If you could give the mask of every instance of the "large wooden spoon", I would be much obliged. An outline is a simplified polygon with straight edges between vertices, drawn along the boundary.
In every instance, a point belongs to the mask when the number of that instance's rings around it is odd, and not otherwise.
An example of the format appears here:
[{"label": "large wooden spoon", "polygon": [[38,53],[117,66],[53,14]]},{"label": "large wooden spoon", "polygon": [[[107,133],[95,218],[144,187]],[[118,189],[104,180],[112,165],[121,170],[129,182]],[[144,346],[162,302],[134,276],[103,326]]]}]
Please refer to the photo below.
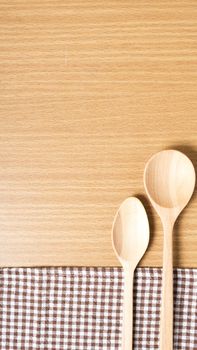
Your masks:
[{"label": "large wooden spoon", "polygon": [[138,263],[144,254],[147,248],[149,240],[149,224],[145,210],[140,200],[134,197],[129,197],[121,205],[115,216],[112,231],[112,242],[114,250],[124,270],[124,286],[123,309],[122,341],[122,350],[133,350],[133,281],[134,271]]},{"label": "large wooden spoon", "polygon": [[161,219],[163,226],[164,234],[163,257],[163,268],[162,291],[161,317],[160,326],[160,350],[173,350],[173,237],[172,235],[174,224],[177,218],[190,199],[194,190],[195,184],[195,171],[192,162],[181,152],[174,150],[165,150],[156,154],[150,159],[146,165],[144,175],[144,183],[147,194],[151,202]]}]

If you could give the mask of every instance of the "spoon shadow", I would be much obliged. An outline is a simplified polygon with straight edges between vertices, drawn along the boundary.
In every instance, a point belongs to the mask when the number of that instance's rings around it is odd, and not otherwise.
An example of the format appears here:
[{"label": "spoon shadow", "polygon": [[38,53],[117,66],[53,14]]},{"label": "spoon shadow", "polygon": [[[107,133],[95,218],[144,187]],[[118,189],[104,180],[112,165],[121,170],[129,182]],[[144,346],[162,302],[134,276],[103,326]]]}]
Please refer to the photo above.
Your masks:
[{"label": "spoon shadow", "polygon": [[149,222],[150,233],[149,244],[149,248],[151,248],[154,242],[155,232],[154,213],[154,209],[151,204],[147,197],[144,195],[140,193],[139,195],[138,192],[135,196],[141,201],[147,213],[148,218]]}]

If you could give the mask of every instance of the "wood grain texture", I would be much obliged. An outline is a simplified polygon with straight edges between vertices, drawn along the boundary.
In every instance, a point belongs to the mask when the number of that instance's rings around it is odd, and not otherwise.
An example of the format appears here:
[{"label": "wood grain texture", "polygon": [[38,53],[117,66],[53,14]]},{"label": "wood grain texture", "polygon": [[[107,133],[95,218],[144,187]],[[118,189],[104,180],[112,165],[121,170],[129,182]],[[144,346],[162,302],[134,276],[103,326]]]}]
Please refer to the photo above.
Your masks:
[{"label": "wood grain texture", "polygon": [[[159,218],[154,213],[144,196],[143,179],[144,165],[151,155],[165,148],[176,148],[186,153],[193,160],[195,167],[197,162],[197,123],[197,10],[196,1],[93,1],[29,0],[2,0],[0,6],[0,184],[0,266],[65,265],[118,265],[111,243],[111,224],[117,208],[126,197],[139,194],[148,211],[151,222],[151,244],[141,264],[148,266],[162,266],[162,230]],[[195,196],[177,224],[174,235],[174,266],[197,267],[197,202]]]}]

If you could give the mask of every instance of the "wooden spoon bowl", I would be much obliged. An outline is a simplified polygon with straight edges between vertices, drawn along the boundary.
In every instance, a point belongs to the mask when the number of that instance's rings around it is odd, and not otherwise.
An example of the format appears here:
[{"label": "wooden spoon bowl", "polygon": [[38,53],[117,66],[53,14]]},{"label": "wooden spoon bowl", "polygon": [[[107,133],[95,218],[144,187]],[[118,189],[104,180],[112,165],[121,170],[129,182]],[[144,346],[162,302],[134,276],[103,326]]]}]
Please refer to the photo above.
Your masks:
[{"label": "wooden spoon bowl", "polygon": [[166,150],[158,153],[151,158],[148,162],[145,169],[144,176],[144,181],[146,190],[151,201],[153,205],[161,208],[166,208],[170,209],[175,207],[177,211],[181,212],[187,204],[194,190],[195,182],[195,171],[192,163],[189,158],[182,153],[178,151],[172,150]]}]

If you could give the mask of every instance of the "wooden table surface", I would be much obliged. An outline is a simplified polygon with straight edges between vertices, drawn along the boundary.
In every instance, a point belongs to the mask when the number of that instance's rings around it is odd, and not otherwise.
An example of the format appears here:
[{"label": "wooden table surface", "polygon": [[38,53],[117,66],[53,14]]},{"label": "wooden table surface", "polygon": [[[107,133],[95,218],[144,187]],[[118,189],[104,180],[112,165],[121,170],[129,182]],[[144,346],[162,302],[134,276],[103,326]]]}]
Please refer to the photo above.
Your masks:
[{"label": "wooden table surface", "polygon": [[[152,154],[163,149],[172,148],[184,151],[197,166],[197,1],[136,1],[44,0],[2,0],[0,6],[0,100],[0,266],[65,265],[119,265],[111,248],[111,225],[116,209],[127,196],[139,195],[148,210],[151,226],[151,242],[147,253],[140,264],[144,266],[160,266],[162,255],[162,231],[160,222],[147,201],[143,186],[143,172],[145,163]],[[174,233],[174,261],[176,266],[197,267],[197,201],[195,196],[179,220]]]}]

